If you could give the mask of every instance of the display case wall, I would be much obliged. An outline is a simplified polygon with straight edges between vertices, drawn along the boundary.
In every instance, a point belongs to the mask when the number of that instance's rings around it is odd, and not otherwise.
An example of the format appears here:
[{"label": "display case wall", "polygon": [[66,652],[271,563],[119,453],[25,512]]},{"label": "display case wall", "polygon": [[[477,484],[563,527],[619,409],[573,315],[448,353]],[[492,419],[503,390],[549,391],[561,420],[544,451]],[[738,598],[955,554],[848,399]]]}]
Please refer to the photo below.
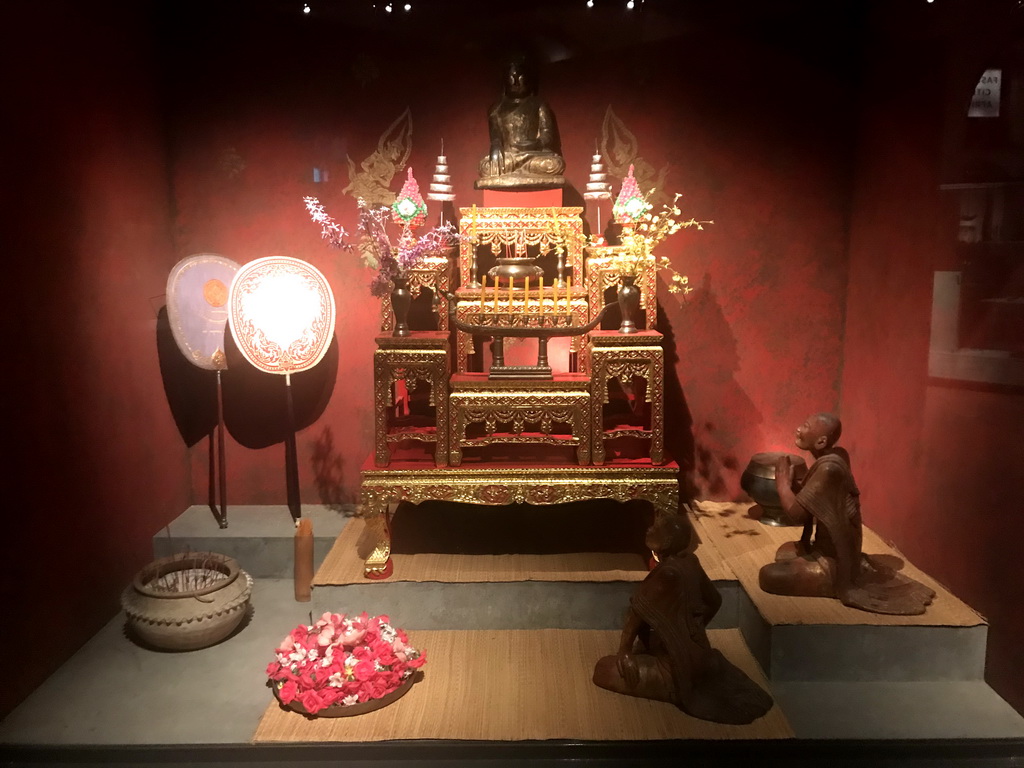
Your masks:
[{"label": "display case wall", "polygon": [[7,78],[2,201],[5,269],[4,331],[8,336],[6,382],[5,552],[0,577],[6,619],[0,646],[10,663],[0,695],[0,714],[5,714],[117,612],[119,592],[151,554],[153,533],[174,518],[189,500],[188,447],[174,421],[164,391],[158,345],[162,299],[168,271],[177,259],[172,245],[167,156],[157,67],[148,26],[138,9],[107,4],[32,4],[5,7],[0,14],[0,55]]},{"label": "display case wall", "polygon": [[[378,21],[354,31],[336,17],[305,17],[291,4],[174,5],[174,10],[52,1],[3,12],[18,43],[0,47],[17,77],[12,99],[14,168],[4,192],[14,268],[10,328],[27,328],[29,364],[15,370],[15,535],[3,580],[10,627],[61,625],[49,652],[17,665],[0,701],[4,713],[116,611],[117,593],[149,555],[151,536],[187,506],[209,498],[208,418],[188,395],[206,386],[167,370],[159,321],[166,273],[182,255],[214,251],[242,263],[273,254],[302,257],[328,276],[338,299],[337,340],[319,368],[294,378],[302,499],[332,505],[356,500],[359,466],[373,447],[372,363],[381,312],[357,257],[327,248],[303,209],[302,195],[316,194],[346,227],[355,225],[348,159],[358,172],[386,130],[408,108],[413,123],[410,163],[424,183],[444,140],[459,206],[473,203],[476,163],[487,147],[485,108],[499,95],[498,51],[485,42],[514,29],[528,37],[559,40],[567,52],[542,68],[542,92],[557,114],[572,193],[581,193],[609,106],[638,142],[638,152],[682,199],[685,213],[716,224],[666,241],[663,249],[696,289],[683,303],[668,296],[661,307],[666,339],[666,448],[682,465],[693,493],[716,500],[740,496],[739,477],[751,453],[790,447],[793,429],[810,411],[839,409],[865,500],[865,520],[990,619],[990,682],[1019,708],[1024,705],[1019,672],[1021,566],[1010,537],[1019,516],[1020,463],[1005,437],[1024,421],[1020,393],[940,384],[927,376],[932,272],[948,266],[952,239],[941,223],[945,53],[940,38],[918,35],[931,5],[875,3],[866,23],[854,4],[841,5],[847,20],[825,37],[810,4],[716,14],[705,5],[629,25],[621,16],[587,17],[583,3],[561,12],[497,11],[479,27],[451,20],[434,27]],[[283,502],[285,402],[278,381],[249,370],[236,355],[225,386],[230,504]],[[970,2],[933,4],[968,18]],[[2,646],[10,659],[19,634],[9,631]]]},{"label": "display case wall", "polygon": [[[1024,618],[1019,610],[1024,576],[1015,541],[1022,506],[1018,495],[1024,477],[1015,436],[1024,424],[1024,396],[1021,389],[928,376],[934,273],[956,266],[960,213],[944,190],[958,141],[950,142],[950,132],[962,132],[970,96],[990,57],[1015,39],[1019,48],[1022,14],[1011,4],[986,4],[989,15],[975,15],[967,3],[951,3],[932,13],[923,3],[873,15],[869,26],[874,42],[865,72],[851,216],[849,289],[847,293],[841,404],[845,443],[852,455],[863,497],[865,520],[990,620],[987,680],[1019,710],[1024,704],[1024,678],[1020,675],[1019,646],[1024,633]],[[902,86],[888,87],[897,71]]]}]

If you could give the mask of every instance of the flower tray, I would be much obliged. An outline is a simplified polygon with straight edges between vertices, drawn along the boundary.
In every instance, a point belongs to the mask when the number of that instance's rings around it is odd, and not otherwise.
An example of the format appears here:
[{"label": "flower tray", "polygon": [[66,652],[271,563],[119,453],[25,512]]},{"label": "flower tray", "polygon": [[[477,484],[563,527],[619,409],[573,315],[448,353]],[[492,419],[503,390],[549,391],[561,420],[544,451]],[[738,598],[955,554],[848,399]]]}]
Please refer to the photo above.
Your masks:
[{"label": "flower tray", "polygon": [[277,686],[272,682],[268,682],[277,700],[282,707],[310,717],[327,717],[331,718],[352,716],[366,714],[381,709],[398,700],[409,691],[418,675],[413,675],[402,682],[397,689],[380,698],[349,705],[335,704],[311,714],[297,699],[287,703],[282,702],[279,695]]}]

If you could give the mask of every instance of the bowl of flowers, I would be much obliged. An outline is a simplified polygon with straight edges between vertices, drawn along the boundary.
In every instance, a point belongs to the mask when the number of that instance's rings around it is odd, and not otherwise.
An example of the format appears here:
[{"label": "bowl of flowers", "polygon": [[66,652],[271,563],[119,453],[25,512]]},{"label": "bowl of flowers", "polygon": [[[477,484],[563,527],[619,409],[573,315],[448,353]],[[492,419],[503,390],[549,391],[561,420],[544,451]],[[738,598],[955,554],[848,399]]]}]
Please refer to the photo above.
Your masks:
[{"label": "bowl of flowers", "polygon": [[286,708],[313,717],[341,717],[362,714],[379,709],[395,701],[408,692],[416,678],[415,672],[426,663],[426,654],[410,645],[405,632],[392,626],[387,615],[369,617],[367,613],[356,616],[326,612],[313,624],[296,626],[275,650],[275,659],[267,667],[269,683],[276,698]]}]

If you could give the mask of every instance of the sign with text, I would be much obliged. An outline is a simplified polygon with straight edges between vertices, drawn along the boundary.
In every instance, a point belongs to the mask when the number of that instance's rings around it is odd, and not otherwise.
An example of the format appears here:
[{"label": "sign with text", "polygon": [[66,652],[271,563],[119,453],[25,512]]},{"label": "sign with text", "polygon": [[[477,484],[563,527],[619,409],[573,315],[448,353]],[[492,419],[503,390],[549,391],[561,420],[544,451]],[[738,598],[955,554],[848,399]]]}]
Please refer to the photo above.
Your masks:
[{"label": "sign with text", "polygon": [[1001,69],[987,69],[982,75],[976,87],[968,112],[968,117],[998,117],[1000,113]]}]

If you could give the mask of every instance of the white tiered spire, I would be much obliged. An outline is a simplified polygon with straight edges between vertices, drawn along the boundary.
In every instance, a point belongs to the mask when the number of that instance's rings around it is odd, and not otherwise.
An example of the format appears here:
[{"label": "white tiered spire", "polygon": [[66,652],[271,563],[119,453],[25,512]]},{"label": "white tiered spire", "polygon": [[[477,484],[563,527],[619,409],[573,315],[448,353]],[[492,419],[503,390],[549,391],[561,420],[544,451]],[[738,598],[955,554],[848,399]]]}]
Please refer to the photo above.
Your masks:
[{"label": "white tiered spire", "polygon": [[590,177],[584,194],[584,198],[590,200],[610,200],[612,196],[612,189],[611,185],[607,180],[607,176],[600,153],[596,152],[592,157]]},{"label": "white tiered spire", "polygon": [[437,159],[434,174],[428,190],[427,199],[441,201],[453,201],[455,197],[451,183],[446,157],[443,153],[443,143],[442,141],[441,153]]}]

